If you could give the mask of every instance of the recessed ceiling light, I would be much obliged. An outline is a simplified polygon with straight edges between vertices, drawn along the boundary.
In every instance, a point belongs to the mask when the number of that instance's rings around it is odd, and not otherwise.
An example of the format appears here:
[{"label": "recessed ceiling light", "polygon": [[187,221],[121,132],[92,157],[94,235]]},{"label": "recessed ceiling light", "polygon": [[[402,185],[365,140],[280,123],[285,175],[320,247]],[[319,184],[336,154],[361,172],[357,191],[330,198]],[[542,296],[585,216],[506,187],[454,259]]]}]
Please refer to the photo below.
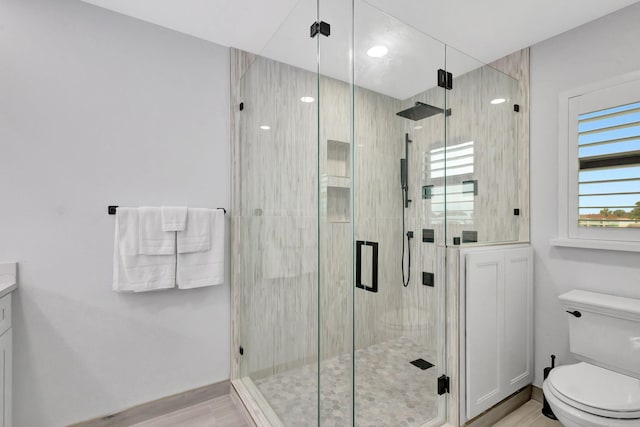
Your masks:
[{"label": "recessed ceiling light", "polygon": [[300,98],[301,101],[305,103],[310,103],[314,102],[314,98],[309,96],[304,96]]},{"label": "recessed ceiling light", "polygon": [[507,100],[503,98],[496,98],[492,100],[491,99],[490,103],[495,105],[503,103]]},{"label": "recessed ceiling light", "polygon": [[383,57],[388,53],[388,49],[386,46],[380,45],[379,45],[371,47],[367,52],[367,55],[371,57],[378,58]]},{"label": "recessed ceiling light", "polygon": [[419,130],[423,128],[423,126],[419,125],[415,126],[414,127],[415,130]]},{"label": "recessed ceiling light", "polygon": [[271,129],[270,126],[266,125],[262,125],[261,124],[260,129],[265,130],[269,130]]}]

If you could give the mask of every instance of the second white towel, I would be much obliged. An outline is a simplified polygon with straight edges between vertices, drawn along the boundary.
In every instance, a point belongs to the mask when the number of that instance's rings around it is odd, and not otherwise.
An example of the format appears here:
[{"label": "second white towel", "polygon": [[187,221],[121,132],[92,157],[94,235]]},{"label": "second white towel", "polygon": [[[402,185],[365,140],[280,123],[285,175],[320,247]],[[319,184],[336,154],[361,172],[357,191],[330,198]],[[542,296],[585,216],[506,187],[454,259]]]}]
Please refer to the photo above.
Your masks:
[{"label": "second white towel", "polygon": [[185,231],[178,233],[177,245],[178,249],[177,260],[177,284],[179,289],[186,289],[217,285],[224,283],[224,248],[225,230],[224,211],[217,209],[188,209]]},{"label": "second white towel", "polygon": [[177,207],[161,206],[161,212],[162,228],[164,232],[171,231],[183,231],[185,227],[187,218],[187,214],[188,210],[187,207]]},{"label": "second white towel", "polygon": [[177,253],[187,253],[209,251],[211,247],[211,234],[212,230],[211,221],[211,215],[218,212],[222,213],[222,211],[203,208],[189,208],[187,211],[186,224],[185,229],[177,234]]},{"label": "second white towel", "polygon": [[139,226],[139,254],[146,255],[168,255],[175,254],[176,244],[176,240],[175,231],[163,231],[163,221],[161,208],[155,207],[140,207],[139,210],[140,221]]}]

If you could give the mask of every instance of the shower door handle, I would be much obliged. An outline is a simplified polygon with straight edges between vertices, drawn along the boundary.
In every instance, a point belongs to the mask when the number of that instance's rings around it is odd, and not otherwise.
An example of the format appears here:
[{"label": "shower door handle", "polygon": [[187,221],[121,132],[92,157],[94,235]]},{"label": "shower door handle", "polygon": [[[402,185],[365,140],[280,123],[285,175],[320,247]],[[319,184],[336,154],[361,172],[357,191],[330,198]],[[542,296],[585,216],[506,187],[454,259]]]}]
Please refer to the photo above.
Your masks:
[{"label": "shower door handle", "polygon": [[[378,292],[378,242],[356,241],[356,287],[372,292]],[[371,246],[372,248],[372,271],[371,278],[372,282],[370,287],[362,283],[362,245]]]}]

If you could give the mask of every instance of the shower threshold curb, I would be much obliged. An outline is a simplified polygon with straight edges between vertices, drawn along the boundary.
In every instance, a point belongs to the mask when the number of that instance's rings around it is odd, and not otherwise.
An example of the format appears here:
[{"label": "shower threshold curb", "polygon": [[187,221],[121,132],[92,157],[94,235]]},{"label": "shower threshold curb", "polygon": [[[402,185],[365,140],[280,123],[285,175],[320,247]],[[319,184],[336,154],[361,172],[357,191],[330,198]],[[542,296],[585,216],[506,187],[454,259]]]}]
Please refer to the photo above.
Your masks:
[{"label": "shower threshold curb", "polygon": [[272,410],[267,401],[249,377],[245,377],[240,379],[232,380],[231,383],[232,388],[246,413],[256,427],[285,427],[275,412]]},{"label": "shower threshold curb", "polygon": [[[250,377],[246,377],[231,381],[231,395],[248,420],[256,427],[286,427],[280,420],[276,413],[272,410],[267,401],[253,382]],[[454,427],[453,424],[436,419],[423,424],[419,427],[433,427],[437,426],[444,427]]]}]

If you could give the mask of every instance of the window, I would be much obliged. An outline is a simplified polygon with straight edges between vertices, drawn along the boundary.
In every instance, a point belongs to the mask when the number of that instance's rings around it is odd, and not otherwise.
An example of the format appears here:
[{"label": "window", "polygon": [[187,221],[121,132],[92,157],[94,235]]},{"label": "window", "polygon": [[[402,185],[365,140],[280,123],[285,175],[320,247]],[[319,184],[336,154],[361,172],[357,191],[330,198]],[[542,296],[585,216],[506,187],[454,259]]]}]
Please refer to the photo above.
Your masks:
[{"label": "window", "polygon": [[560,240],[567,246],[580,246],[596,248],[640,251],[640,73],[636,73],[563,94],[560,100],[560,176],[561,182],[560,201]]},{"label": "window", "polygon": [[632,227],[639,226],[640,214],[640,102],[639,102],[578,115],[578,159],[579,163],[578,182],[578,226],[583,227]]}]

